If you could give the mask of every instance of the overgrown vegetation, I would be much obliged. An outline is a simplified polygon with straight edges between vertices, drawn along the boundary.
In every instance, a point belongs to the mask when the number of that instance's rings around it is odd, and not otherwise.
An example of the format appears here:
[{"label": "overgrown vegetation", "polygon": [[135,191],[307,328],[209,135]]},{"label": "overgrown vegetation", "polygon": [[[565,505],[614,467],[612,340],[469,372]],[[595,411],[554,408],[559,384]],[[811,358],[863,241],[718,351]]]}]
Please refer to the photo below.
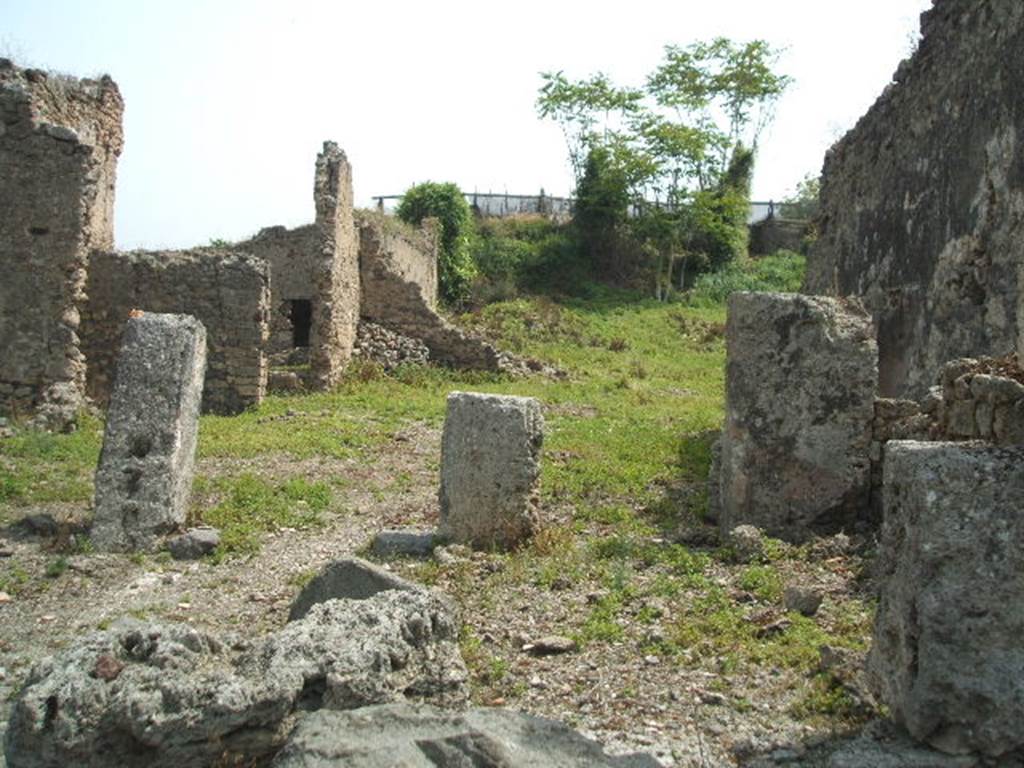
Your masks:
[{"label": "overgrown vegetation", "polygon": [[438,271],[439,290],[442,301],[452,307],[462,306],[469,297],[471,285],[476,274],[476,268],[471,252],[474,227],[473,217],[467,202],[458,187],[451,183],[424,182],[413,186],[404,193],[395,214],[403,221],[418,226],[427,218],[436,218],[440,227],[440,241]]},{"label": "overgrown vegetation", "polygon": [[537,105],[540,116],[555,120],[563,129],[576,181],[576,226],[594,271],[606,278],[646,282],[660,300],[687,286],[697,273],[717,269],[746,253],[746,220],[755,153],[760,134],[771,119],[774,103],[789,84],[790,79],[773,71],[779,53],[760,40],[739,44],[723,38],[684,47],[666,46],[663,61],[640,87],[620,87],[602,73],[574,82],[559,71],[544,73]]}]

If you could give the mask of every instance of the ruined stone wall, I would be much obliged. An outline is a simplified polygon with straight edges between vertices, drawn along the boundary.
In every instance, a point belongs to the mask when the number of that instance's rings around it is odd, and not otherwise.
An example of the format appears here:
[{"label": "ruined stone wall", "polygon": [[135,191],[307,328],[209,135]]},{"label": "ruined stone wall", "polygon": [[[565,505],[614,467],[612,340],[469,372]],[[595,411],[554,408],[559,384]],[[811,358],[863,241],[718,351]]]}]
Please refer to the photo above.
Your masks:
[{"label": "ruined stone wall", "polygon": [[923,38],[915,55],[900,66],[891,85],[851,132],[832,148],[824,164],[818,241],[809,260],[806,286],[811,292],[862,296],[878,325],[881,391],[885,396],[920,396],[934,380],[945,360],[982,354],[1001,355],[1015,347],[1021,249],[1024,245],[1024,102],[1019,93],[1024,74],[1024,4],[1016,0],[938,0],[922,18]]},{"label": "ruined stone wall", "polygon": [[360,313],[359,244],[353,216],[353,200],[351,168],[343,151],[334,142],[325,142],[317,159],[314,186],[314,196],[316,212],[315,226],[318,232],[319,244],[313,259],[313,281],[314,287],[310,358],[312,383],[316,388],[327,389],[337,383],[352,354]]},{"label": "ruined stone wall", "polygon": [[0,272],[0,412],[24,412],[52,400],[75,401],[85,389],[85,363],[79,347],[79,327],[90,249],[113,247],[113,206],[117,158],[122,148],[122,97],[112,79],[84,80],[18,68],[5,58],[0,60]]},{"label": "ruined stone wall", "polygon": [[468,335],[445,320],[436,311],[436,239],[420,239],[406,233],[393,222],[371,215],[360,216],[360,261],[363,290],[362,314],[365,318],[407,336],[422,340],[429,349],[432,359],[453,367],[497,371],[501,364],[500,354],[490,344]]},{"label": "ruined stone wall", "polygon": [[395,303],[404,301],[405,293],[400,286],[408,283],[418,288],[416,304],[435,311],[437,305],[438,283],[438,233],[435,220],[428,219],[423,230],[417,231],[397,220],[380,214],[360,211],[355,215],[360,241],[360,268],[362,299],[361,311],[364,316],[380,318],[386,316]]},{"label": "ruined stone wall", "polygon": [[290,302],[294,300],[312,300],[314,291],[313,262],[320,245],[319,232],[315,226],[311,224],[292,229],[278,226],[264,228],[252,239],[234,245],[233,249],[250,254],[267,262],[271,274],[270,319],[269,338],[267,348],[268,353],[280,352],[294,347],[293,328]]},{"label": "ruined stone wall", "polygon": [[123,330],[132,308],[148,312],[186,314],[196,317],[207,330],[208,358],[203,397],[203,410],[221,413],[236,413],[261,401],[266,391],[267,367],[263,350],[268,331],[269,275],[264,261],[233,251],[200,249],[177,252],[93,252],[87,287],[88,299],[82,319],[82,347],[88,363],[88,394],[100,404],[106,404],[110,396]]}]

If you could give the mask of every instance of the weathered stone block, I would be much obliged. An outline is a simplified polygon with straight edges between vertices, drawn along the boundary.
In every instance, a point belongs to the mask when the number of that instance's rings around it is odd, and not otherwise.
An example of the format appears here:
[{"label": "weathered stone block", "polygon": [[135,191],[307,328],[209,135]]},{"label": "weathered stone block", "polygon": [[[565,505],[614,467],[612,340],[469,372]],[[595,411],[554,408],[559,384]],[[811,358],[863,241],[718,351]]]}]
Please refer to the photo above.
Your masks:
[{"label": "weathered stone block", "polygon": [[393,590],[406,591],[416,589],[415,585],[367,561],[352,556],[328,563],[319,574],[303,587],[300,593],[293,602],[290,610],[289,621],[296,621],[304,618],[315,605],[330,600],[344,599],[357,600],[366,600],[381,592]]},{"label": "weathered stone block", "polygon": [[530,535],[537,524],[535,494],[540,468],[539,460],[543,437],[543,418],[539,401],[532,398],[457,392],[448,395],[446,418],[443,435],[440,498],[440,535],[453,541],[479,547],[512,547]]},{"label": "weathered stone block", "polygon": [[892,442],[887,445],[884,472],[885,517],[878,561],[883,566],[881,598],[868,665],[873,688],[897,720],[916,738],[952,755],[978,751],[994,757],[1024,746],[1024,645],[1020,642],[1024,631],[1024,520],[1024,448],[999,448],[979,443]]},{"label": "weathered stone block", "polygon": [[876,350],[871,319],[857,301],[774,293],[737,293],[730,296],[727,329],[726,417],[722,440],[719,524],[723,533],[748,522],[770,535],[798,542],[817,532],[835,531],[863,520],[870,490],[870,448],[877,381]]},{"label": "weathered stone block", "polygon": [[206,359],[206,334],[203,325],[191,316],[146,314],[130,319],[126,326],[95,484],[95,516],[91,534],[94,545],[101,550],[152,550],[160,538],[184,524],[191,487]]}]

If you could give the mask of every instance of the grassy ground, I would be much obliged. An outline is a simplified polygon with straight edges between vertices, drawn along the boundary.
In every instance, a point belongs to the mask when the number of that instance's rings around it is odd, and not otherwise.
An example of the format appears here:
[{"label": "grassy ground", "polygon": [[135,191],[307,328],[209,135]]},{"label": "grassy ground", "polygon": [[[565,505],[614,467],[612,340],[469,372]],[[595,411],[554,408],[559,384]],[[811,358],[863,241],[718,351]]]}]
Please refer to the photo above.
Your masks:
[{"label": "grassy ground", "polygon": [[[341,470],[312,477],[253,473],[252,466],[282,460],[286,468],[309,458],[368,463],[404,429],[441,427],[448,391],[471,390],[534,396],[545,404],[546,427],[541,493],[548,526],[530,545],[515,554],[491,554],[488,569],[412,562],[402,566],[413,577],[443,586],[478,617],[501,612],[504,595],[555,595],[568,591],[586,595],[585,608],[566,617],[560,629],[586,648],[629,646],[637,654],[682,667],[708,669],[725,676],[766,668],[786,672],[786,711],[798,720],[846,723],[864,714],[838,678],[818,668],[820,646],[863,650],[873,609],[854,592],[841,594],[815,619],[785,612],[781,602],[784,585],[808,580],[836,584],[837,594],[855,580],[857,563],[821,561],[808,549],[773,543],[762,563],[738,564],[712,541],[712,528],[702,525],[710,444],[723,418],[724,311],[721,280],[683,302],[663,304],[616,292],[596,291],[587,299],[532,298],[494,304],[461,320],[494,336],[504,348],[552,363],[567,374],[563,379],[514,379],[415,367],[386,376],[370,365],[355,366],[335,393],[269,397],[259,408],[233,418],[203,416],[199,455],[218,470],[197,478],[193,518],[221,527],[225,543],[212,564],[258,551],[262,536],[275,529],[314,529],[341,503],[348,480]],[[101,438],[101,423],[87,418],[78,434],[63,436],[22,433],[0,442],[0,527],[27,512],[87,505]],[[477,701],[513,701],[525,694],[523,681],[511,670],[513,643],[484,644],[481,629],[467,626],[462,648],[472,669]],[[738,274],[744,287],[791,287],[800,264],[784,260]],[[0,560],[0,588],[16,589],[21,575]],[[378,493],[400,497],[410,477],[399,472]],[[732,699],[737,711],[748,705],[752,693],[738,688]],[[707,540],[703,547],[679,532],[696,528]]]}]

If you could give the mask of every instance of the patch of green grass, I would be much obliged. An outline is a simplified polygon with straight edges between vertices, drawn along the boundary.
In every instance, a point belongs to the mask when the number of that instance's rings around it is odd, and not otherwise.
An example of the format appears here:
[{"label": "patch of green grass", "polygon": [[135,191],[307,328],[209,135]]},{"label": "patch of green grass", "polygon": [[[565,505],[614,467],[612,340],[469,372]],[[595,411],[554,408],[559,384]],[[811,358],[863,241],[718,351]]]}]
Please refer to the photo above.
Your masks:
[{"label": "patch of green grass", "polygon": [[762,601],[774,603],[781,599],[783,592],[783,580],[779,573],[771,566],[763,565],[751,565],[742,572],[738,581],[739,587],[753,594]]},{"label": "patch of green grass", "polygon": [[198,511],[196,516],[204,522],[219,529],[221,533],[221,542],[214,559],[233,555],[253,553],[259,551],[261,534],[283,528],[303,529],[322,524],[322,516],[332,501],[332,489],[325,482],[310,482],[301,477],[293,478],[274,484],[249,472],[235,477],[214,479],[210,484],[211,490],[222,495],[222,500],[210,509]]},{"label": "patch of green grass", "polygon": [[0,591],[13,595],[17,594],[27,586],[30,580],[30,574],[16,561],[9,561],[0,571]]},{"label": "patch of green grass", "polygon": [[58,557],[57,559],[52,561],[46,566],[45,575],[48,578],[55,579],[61,576],[68,570],[69,564],[65,557]]},{"label": "patch of green grass", "polygon": [[82,414],[79,419],[79,428],[71,434],[52,434],[40,431],[26,430],[0,441],[0,522],[6,518],[5,509],[55,502],[81,502],[91,500],[93,489],[93,477],[98,459],[102,438],[102,422],[87,414]]},{"label": "patch of green grass", "polygon": [[829,673],[818,673],[810,679],[789,709],[789,713],[796,718],[815,724],[834,724],[838,722],[852,725],[862,721],[869,712],[868,708],[860,701],[837,679]]},{"label": "patch of green grass", "polygon": [[683,301],[694,306],[715,306],[725,302],[730,294],[737,291],[759,291],[798,292],[802,286],[806,265],[805,257],[795,252],[780,250],[773,255],[731,263],[719,271],[702,274],[695,282],[693,288],[684,294]]}]

